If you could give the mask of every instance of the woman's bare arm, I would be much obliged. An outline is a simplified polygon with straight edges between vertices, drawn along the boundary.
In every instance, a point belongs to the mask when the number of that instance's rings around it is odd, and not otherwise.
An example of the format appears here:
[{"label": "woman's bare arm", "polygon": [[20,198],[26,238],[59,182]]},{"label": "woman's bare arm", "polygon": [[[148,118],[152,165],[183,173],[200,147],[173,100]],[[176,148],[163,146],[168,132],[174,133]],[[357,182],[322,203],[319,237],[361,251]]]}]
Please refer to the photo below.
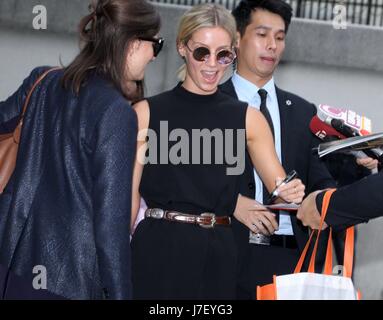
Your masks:
[{"label": "woman's bare arm", "polygon": [[137,114],[138,122],[137,149],[135,161],[134,166],[132,188],[132,207],[131,224],[132,230],[137,217],[140,206],[140,201],[141,197],[139,192],[139,188],[144,164],[145,154],[147,147],[146,139],[148,126],[149,126],[150,112],[148,102],[145,100],[143,100],[134,105],[133,107]]}]

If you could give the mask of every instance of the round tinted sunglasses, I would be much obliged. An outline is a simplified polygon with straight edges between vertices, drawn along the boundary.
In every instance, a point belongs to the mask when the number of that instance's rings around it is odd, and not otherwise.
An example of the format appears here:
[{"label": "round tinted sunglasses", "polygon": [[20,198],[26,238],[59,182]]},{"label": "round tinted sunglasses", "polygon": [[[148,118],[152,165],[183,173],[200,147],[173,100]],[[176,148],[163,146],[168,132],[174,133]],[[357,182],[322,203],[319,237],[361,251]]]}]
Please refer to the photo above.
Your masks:
[{"label": "round tinted sunglasses", "polygon": [[[221,50],[216,53],[216,59],[218,64],[223,65],[227,65],[232,63],[236,57],[236,55],[233,51],[225,49]],[[194,50],[190,49],[188,45],[186,44],[187,49],[192,52],[193,57],[196,61],[203,62],[201,61],[207,62],[209,58],[211,53],[209,49],[207,47],[201,46],[194,49]]]},{"label": "round tinted sunglasses", "polygon": [[152,42],[153,48],[153,53],[154,57],[158,57],[157,56],[160,52],[163,46],[164,40],[162,37],[158,38],[140,37],[139,39],[141,40],[148,41]]}]

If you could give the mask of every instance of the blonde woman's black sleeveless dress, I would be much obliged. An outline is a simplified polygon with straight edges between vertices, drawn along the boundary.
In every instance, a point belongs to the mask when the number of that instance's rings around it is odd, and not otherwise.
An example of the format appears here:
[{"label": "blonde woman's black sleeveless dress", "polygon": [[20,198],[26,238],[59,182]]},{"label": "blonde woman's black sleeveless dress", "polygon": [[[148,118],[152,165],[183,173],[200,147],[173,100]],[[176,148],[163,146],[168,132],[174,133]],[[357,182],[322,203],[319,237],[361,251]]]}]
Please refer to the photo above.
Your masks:
[{"label": "blonde woman's black sleeveless dress", "polygon": [[[156,143],[150,136],[148,142],[151,154],[147,153],[150,162],[144,165],[140,188],[140,193],[149,208],[158,208],[196,215],[206,212],[212,212],[219,216],[231,216],[234,211],[238,194],[238,174],[229,175],[227,169],[238,166],[226,155],[231,155],[246,145],[245,136],[237,140],[238,131],[244,133],[247,104],[238,101],[218,91],[209,95],[199,95],[189,92],[179,84],[172,90],[149,98],[150,116],[149,130],[157,136]],[[134,299],[235,299],[237,254],[231,226],[216,225],[212,228],[204,228],[198,225],[151,218],[149,217],[140,222],[132,238],[133,293]],[[206,129],[213,133],[222,132],[224,148],[215,148],[219,142],[196,147],[194,133]],[[244,149],[238,155],[244,164]],[[233,132],[234,139],[230,139],[230,132]],[[174,158],[179,159],[179,163]]]}]

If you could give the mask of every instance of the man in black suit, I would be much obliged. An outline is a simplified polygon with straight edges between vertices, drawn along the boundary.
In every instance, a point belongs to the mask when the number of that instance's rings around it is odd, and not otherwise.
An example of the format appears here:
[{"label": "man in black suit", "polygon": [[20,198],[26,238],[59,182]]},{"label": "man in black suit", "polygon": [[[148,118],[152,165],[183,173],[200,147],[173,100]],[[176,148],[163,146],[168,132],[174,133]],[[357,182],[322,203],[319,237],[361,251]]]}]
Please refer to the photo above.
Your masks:
[{"label": "man in black suit", "polygon": [[[350,185],[340,188],[334,192],[330,200],[324,227],[329,225],[338,229],[343,229],[347,227],[369,221],[371,219],[383,216],[383,170],[377,174],[371,175]],[[324,193],[323,191],[317,191],[310,194],[303,202],[297,213],[297,217],[302,221],[304,225],[315,229],[319,229],[320,215]]]},{"label": "man in black suit", "polygon": [[[315,106],[298,96],[280,89],[274,85],[273,73],[281,58],[285,47],[285,37],[291,19],[292,9],[288,4],[280,0],[241,1],[233,11],[240,37],[237,49],[237,69],[229,80],[220,87],[222,91],[243,101],[248,102],[250,106],[259,106],[273,131],[276,150],[286,172],[295,169],[309,192],[334,186],[334,182],[324,164],[311,151],[319,142],[309,129],[309,124],[316,111]],[[272,282],[271,276],[292,273],[308,238],[308,229],[298,222],[295,216],[284,212],[279,213],[279,230],[274,233],[277,222],[268,211],[254,207],[255,191],[257,202],[261,202],[267,194],[253,169],[249,156],[247,155],[245,172],[241,177],[240,194],[233,220],[233,228],[239,251],[239,268],[237,297],[242,300],[255,298],[256,286]]]},{"label": "man in black suit", "polygon": [[[324,157],[323,161],[326,165],[330,173],[336,182],[336,187],[339,188],[353,183],[377,171],[378,167],[378,160],[369,157],[361,158],[355,158],[355,156],[341,153],[333,153]],[[332,237],[335,255],[337,261],[339,265],[343,264],[346,230],[341,230],[332,233]],[[355,264],[356,260],[355,249],[354,252],[354,266]],[[355,229],[355,242],[357,238],[357,232]]]}]

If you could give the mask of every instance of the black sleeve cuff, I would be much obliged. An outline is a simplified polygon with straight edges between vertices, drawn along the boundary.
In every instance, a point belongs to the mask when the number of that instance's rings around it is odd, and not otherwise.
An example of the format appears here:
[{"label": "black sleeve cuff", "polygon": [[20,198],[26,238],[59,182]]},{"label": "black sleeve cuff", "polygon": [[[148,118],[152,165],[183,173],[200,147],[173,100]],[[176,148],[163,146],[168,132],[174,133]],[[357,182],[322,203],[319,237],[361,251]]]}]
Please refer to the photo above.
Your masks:
[{"label": "black sleeve cuff", "polygon": [[[329,211],[330,207],[329,207],[325,220],[326,223],[330,226],[332,226],[335,231],[339,229],[341,230],[345,228],[346,227],[337,225],[335,217],[333,217]],[[316,206],[319,213],[321,214],[324,196],[326,192],[327,191],[322,191],[324,192],[319,193],[316,198]],[[334,220],[335,218],[335,222]]]},{"label": "black sleeve cuff", "polygon": [[316,197],[316,206],[319,213],[321,213],[322,209],[322,205],[325,192],[323,192],[319,193]]},{"label": "black sleeve cuff", "polygon": [[[332,208],[331,205],[331,201],[330,199],[330,203],[326,216],[325,221],[328,225],[332,227],[335,232],[343,231],[344,230],[348,227],[352,225],[352,223],[346,224],[345,223],[344,218],[340,217],[338,217],[335,213],[333,209],[334,203],[332,203]],[[316,205],[317,209],[321,215],[324,196],[326,192],[327,191],[322,191],[324,192],[319,193],[316,198]]]}]

